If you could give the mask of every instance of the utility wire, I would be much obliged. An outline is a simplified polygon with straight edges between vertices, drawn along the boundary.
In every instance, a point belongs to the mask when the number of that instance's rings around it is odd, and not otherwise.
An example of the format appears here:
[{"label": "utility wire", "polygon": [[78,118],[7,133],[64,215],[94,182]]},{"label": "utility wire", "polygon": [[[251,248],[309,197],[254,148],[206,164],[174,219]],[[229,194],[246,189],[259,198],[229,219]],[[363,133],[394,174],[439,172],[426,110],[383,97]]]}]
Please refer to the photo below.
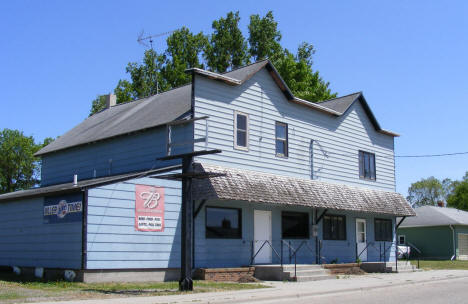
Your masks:
[{"label": "utility wire", "polygon": [[402,158],[422,158],[437,157],[452,156],[459,155],[463,155],[468,154],[468,150],[467,152],[456,152],[452,153],[436,154],[417,155],[395,155],[395,157]]}]

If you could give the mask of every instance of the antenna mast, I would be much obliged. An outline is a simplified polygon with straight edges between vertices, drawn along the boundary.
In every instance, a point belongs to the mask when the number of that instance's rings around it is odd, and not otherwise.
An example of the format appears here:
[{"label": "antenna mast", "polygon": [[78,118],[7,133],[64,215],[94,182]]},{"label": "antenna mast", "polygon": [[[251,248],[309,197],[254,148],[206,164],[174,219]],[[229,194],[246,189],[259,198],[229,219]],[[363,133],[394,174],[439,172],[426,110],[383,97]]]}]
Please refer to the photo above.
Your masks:
[{"label": "antenna mast", "polygon": [[[137,42],[147,48],[150,48],[154,53],[153,43],[155,38],[156,38],[171,34],[171,33],[175,32],[175,30],[161,33],[152,35],[145,35],[144,30],[142,30],[139,35],[137,39]],[[156,94],[159,94],[159,85],[157,77],[157,73],[156,75]],[[153,66],[155,65],[154,58],[153,59]],[[151,78],[153,77],[151,73]],[[148,93],[151,94],[151,92]]]}]

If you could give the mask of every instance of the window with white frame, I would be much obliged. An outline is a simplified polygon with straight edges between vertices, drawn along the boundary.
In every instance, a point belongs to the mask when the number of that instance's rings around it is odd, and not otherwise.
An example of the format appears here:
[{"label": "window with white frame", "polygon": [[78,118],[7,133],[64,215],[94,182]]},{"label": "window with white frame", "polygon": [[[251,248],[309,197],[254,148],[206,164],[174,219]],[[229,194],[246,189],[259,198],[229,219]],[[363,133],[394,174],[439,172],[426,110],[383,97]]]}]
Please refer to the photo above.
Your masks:
[{"label": "window with white frame", "polygon": [[234,112],[234,148],[244,150],[248,150],[248,137],[249,133],[248,129],[249,121],[248,115],[240,112],[235,111],[237,112]]},{"label": "window with white frame", "polygon": [[275,138],[276,152],[276,156],[284,157],[288,157],[288,125],[285,123],[280,122],[276,122],[275,127]]}]

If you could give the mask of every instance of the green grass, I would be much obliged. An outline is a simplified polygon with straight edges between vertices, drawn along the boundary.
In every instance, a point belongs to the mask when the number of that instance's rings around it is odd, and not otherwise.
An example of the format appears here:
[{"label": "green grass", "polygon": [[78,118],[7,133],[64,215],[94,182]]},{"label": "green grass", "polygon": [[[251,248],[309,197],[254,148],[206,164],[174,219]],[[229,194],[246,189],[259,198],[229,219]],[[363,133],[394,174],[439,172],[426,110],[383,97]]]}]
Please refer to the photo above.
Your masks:
[{"label": "green grass", "polygon": [[[133,283],[88,283],[57,281],[25,281],[12,274],[3,274],[0,274],[0,303],[11,303],[20,301],[27,302],[54,300],[68,300],[77,299],[104,298],[120,296],[151,296],[181,294],[178,288],[178,282],[155,282]],[[269,287],[259,283],[234,283],[222,282],[194,281],[194,293],[238,290],[262,288]]]},{"label": "green grass", "polygon": [[[447,260],[421,260],[420,263],[420,268],[425,269],[439,270],[446,269],[453,269],[468,270],[468,261],[463,261],[457,260],[453,261]],[[417,265],[417,261],[411,261],[412,265]]]}]

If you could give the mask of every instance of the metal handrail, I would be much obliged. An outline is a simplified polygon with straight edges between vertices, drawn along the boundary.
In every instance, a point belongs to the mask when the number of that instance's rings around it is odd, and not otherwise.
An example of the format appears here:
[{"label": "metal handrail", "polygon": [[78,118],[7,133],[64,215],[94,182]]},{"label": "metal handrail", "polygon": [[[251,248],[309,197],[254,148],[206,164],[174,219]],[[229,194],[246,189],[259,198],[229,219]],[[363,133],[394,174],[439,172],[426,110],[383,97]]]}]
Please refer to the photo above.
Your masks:
[{"label": "metal handrail", "polygon": [[[357,256],[356,260],[360,259],[360,257],[364,251],[366,251],[371,244],[373,244],[373,242],[366,242],[366,246],[365,247]],[[357,247],[357,242],[356,245]]]},{"label": "metal handrail", "polygon": [[[289,249],[293,250],[294,262],[294,278],[297,278],[297,254],[299,251],[303,246],[305,244],[308,249],[313,253],[314,253],[313,249],[310,247],[306,240],[303,240],[295,250],[294,247],[292,247],[290,243],[286,242],[285,240],[281,240],[283,245],[283,243],[286,244],[289,248]],[[291,256],[290,257],[291,259]]]},{"label": "metal handrail", "polygon": [[[281,266],[282,264],[282,255],[281,253],[281,257],[276,250],[272,245],[270,241],[271,240],[264,240],[262,245],[260,247],[255,254],[254,253],[251,258],[251,262],[250,264],[252,265],[255,258],[258,254],[263,248],[266,244],[268,244],[277,257],[281,260]],[[253,253],[254,243],[261,240],[252,240],[252,253]]]}]

